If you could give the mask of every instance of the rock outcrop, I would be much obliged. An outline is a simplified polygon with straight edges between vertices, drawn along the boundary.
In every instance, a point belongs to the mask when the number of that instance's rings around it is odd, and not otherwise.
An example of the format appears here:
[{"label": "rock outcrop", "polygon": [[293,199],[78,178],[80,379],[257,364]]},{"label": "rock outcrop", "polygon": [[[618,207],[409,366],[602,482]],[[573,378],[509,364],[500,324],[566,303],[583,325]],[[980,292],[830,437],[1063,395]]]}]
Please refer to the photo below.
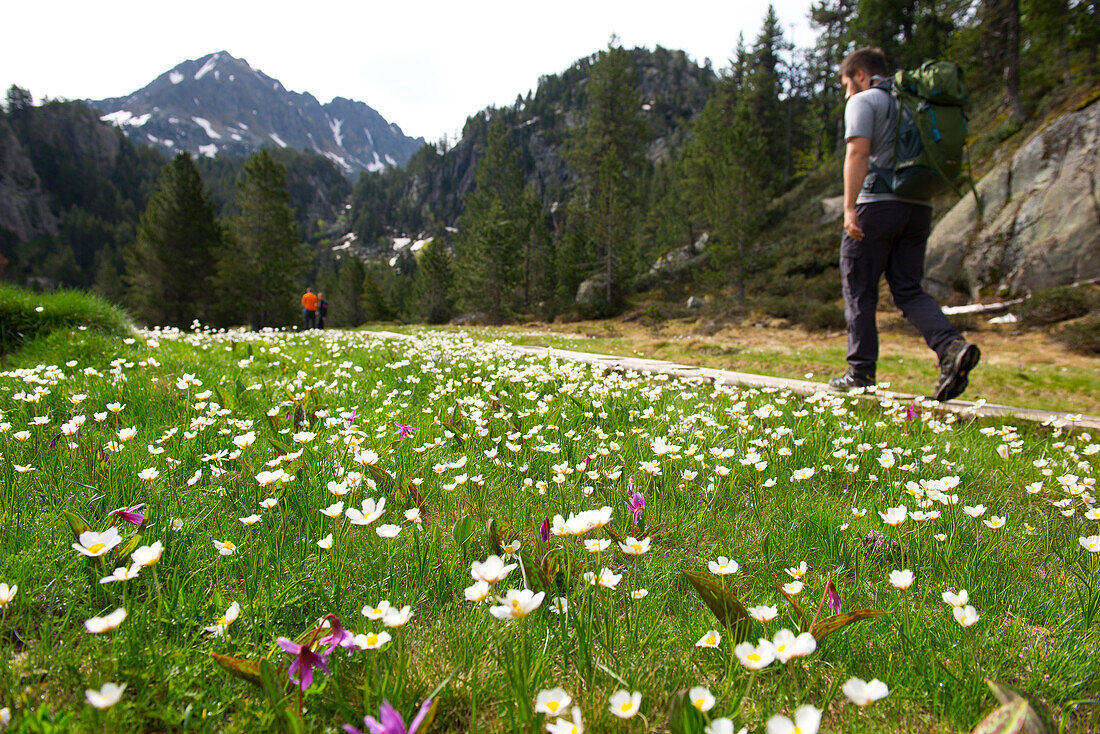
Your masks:
[{"label": "rock outcrop", "polygon": [[58,220],[48,206],[42,190],[40,179],[7,120],[0,115],[0,229],[7,229],[20,241],[28,241],[40,235],[56,235],[58,231]]},{"label": "rock outcrop", "polygon": [[928,241],[924,288],[941,301],[962,292],[973,299],[986,292],[1024,293],[1032,290],[1100,277],[1100,102],[1080,111],[1063,115],[1038,132],[1010,159],[993,168],[976,186],[984,204],[984,214],[980,217],[973,194],[968,194],[939,221]]}]

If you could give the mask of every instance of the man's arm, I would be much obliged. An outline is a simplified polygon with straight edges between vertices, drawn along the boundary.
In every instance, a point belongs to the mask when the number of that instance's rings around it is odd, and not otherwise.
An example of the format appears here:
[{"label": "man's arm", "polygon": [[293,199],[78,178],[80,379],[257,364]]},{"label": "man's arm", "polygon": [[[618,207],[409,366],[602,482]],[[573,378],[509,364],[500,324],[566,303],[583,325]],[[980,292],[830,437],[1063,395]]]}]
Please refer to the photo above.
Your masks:
[{"label": "man's arm", "polygon": [[856,209],[856,201],[868,170],[870,150],[870,139],[866,137],[850,137],[847,142],[844,166],[844,229],[853,240],[862,240],[864,235],[859,225]]}]

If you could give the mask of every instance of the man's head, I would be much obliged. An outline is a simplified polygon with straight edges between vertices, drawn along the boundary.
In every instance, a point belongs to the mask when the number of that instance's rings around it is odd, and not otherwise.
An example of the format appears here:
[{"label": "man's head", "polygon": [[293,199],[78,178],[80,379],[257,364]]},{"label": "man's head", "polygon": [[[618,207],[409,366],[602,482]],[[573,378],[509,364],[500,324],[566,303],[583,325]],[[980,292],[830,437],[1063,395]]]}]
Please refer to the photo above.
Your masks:
[{"label": "man's head", "polygon": [[312,287],[307,287],[306,292],[309,293],[313,293],[313,291]]},{"label": "man's head", "polygon": [[847,55],[840,65],[840,77],[845,90],[846,99],[859,92],[865,91],[871,86],[873,76],[884,77],[889,74],[885,55],[881,48],[875,47],[865,47],[856,50]]}]

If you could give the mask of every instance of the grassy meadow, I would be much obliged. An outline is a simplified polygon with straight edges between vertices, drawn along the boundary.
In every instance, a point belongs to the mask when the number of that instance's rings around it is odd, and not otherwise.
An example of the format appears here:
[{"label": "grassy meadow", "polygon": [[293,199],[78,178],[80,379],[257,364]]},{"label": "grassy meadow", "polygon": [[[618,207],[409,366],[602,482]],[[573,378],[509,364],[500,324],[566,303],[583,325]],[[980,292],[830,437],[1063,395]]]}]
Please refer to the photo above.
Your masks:
[{"label": "grassy meadow", "polygon": [[932,403],[870,405],[839,395],[724,388],[505,353],[461,333],[422,331],[417,341],[386,341],[362,332],[213,332],[143,332],[124,338],[88,331],[58,331],[9,358],[0,379],[0,718],[14,731],[286,731],[579,732],[919,732],[970,731],[992,713],[1005,729],[1025,714],[1036,731],[1100,731],[1100,523],[1094,465],[1100,441],[1067,420],[1046,426],[973,419],[940,412]]}]

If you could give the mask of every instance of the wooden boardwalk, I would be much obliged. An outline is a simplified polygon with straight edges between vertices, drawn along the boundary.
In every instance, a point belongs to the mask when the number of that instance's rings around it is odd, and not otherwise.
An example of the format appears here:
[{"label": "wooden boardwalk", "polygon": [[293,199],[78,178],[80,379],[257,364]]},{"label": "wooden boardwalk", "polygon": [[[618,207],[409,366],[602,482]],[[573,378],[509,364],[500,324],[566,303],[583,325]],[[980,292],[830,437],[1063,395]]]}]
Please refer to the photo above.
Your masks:
[{"label": "wooden boardwalk", "polygon": [[[641,372],[666,374],[688,380],[697,380],[715,384],[786,389],[799,394],[807,395],[830,390],[827,384],[812,381],[783,378],[687,365],[661,360],[616,356],[551,348],[544,346],[497,344],[492,346],[501,351],[545,357],[551,354],[558,359],[604,365],[609,368]],[[1062,413],[981,402],[953,400],[942,404],[943,409],[966,415],[998,416],[1044,423],[1060,422],[1066,425],[1100,431],[1100,416]],[[861,395],[865,399],[913,402],[922,397],[886,390],[877,390]],[[367,332],[383,338],[405,340],[417,340],[415,336],[384,331]]]}]

